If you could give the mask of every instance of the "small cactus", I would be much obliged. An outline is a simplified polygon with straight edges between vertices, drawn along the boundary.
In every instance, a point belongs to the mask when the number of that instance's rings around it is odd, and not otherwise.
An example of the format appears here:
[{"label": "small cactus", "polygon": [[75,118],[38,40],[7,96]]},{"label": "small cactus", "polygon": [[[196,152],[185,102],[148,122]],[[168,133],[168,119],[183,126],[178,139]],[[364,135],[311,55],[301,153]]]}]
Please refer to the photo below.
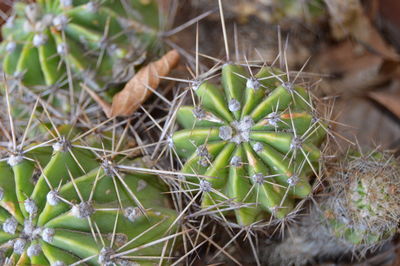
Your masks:
[{"label": "small cactus", "polygon": [[332,232],[335,236],[355,246],[373,247],[393,236],[396,231],[398,223],[400,219],[400,168],[393,156],[388,153],[375,152],[366,156],[356,155],[349,155],[340,168],[332,182],[333,195],[321,206],[325,217],[329,224]]},{"label": "small cactus", "polygon": [[373,252],[387,242],[395,235],[400,217],[399,197],[400,187],[400,168],[398,163],[390,152],[374,152],[366,156],[354,155],[349,155],[342,159],[340,164],[330,165],[327,174],[331,184],[325,191],[316,205],[312,206],[310,213],[303,217],[299,225],[289,228],[291,232],[283,242],[277,245],[266,248],[263,252],[263,257],[272,265],[306,265],[312,263],[339,259],[361,260],[366,256],[368,251]]},{"label": "small cactus", "polygon": [[177,121],[184,129],[173,133],[172,144],[179,156],[187,160],[180,172],[202,176],[198,178],[188,177],[191,182],[196,182],[203,193],[202,207],[207,208],[224,203],[234,210],[238,225],[248,225],[266,218],[271,215],[276,218],[283,218],[295,208],[295,198],[306,198],[311,193],[310,174],[316,169],[321,152],[318,146],[324,138],[326,126],[316,115],[311,94],[304,88],[289,81],[286,73],[269,67],[264,67],[255,75],[250,75],[242,65],[226,64],[222,68],[222,88],[207,81],[193,83],[192,89],[197,96],[199,103],[194,106],[182,106],[177,113]]},{"label": "small cactus", "polygon": [[[0,238],[0,262],[15,265],[87,265],[148,265],[161,260],[171,252],[172,244],[176,227],[173,223],[177,216],[176,212],[168,208],[168,200],[163,191],[163,186],[154,175],[125,171],[129,166],[144,167],[141,159],[132,160],[117,155],[111,160],[109,154],[101,158],[95,153],[100,149],[86,145],[77,140],[69,140],[61,136],[54,141],[50,139],[43,143],[31,144],[22,149],[16,150],[10,155],[0,161],[0,221],[1,225]],[[122,161],[127,165],[124,169],[120,169]]]},{"label": "small cactus", "polygon": [[18,1],[15,5],[14,12],[3,27],[2,31],[4,40],[0,46],[4,72],[21,81],[25,86],[48,87],[53,86],[62,87],[72,80],[80,80],[85,82],[94,89],[102,89],[111,81],[116,82],[125,80],[130,77],[123,74],[131,68],[138,56],[137,51],[141,54],[152,42],[159,24],[158,8],[155,1],[145,1],[131,0],[127,1],[113,0],[100,1],[96,0],[39,0],[35,2]]}]

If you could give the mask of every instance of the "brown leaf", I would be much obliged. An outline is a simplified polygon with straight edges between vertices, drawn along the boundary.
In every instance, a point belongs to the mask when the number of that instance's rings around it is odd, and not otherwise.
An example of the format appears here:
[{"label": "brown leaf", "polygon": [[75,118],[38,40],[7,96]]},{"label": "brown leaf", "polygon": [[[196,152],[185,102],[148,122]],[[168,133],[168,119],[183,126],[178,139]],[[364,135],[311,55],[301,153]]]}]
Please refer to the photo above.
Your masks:
[{"label": "brown leaf", "polygon": [[134,76],[125,86],[123,90],[116,94],[113,98],[110,114],[106,114],[110,117],[119,116],[128,116],[133,114],[139,107],[152,93],[151,89],[155,90],[158,86],[160,82],[160,76],[166,76],[172,69],[176,67],[180,57],[176,50],[172,50],[166,54],[160,59],[140,69]]},{"label": "brown leaf", "polygon": [[321,87],[329,93],[334,94],[338,93],[343,94],[359,94],[370,88],[383,83],[392,78],[396,71],[398,64],[386,64],[390,61],[385,61],[382,57],[364,49],[350,40],[346,40],[334,46],[328,46],[323,49],[315,56],[315,61],[311,68],[315,71],[329,76],[323,80]]},{"label": "brown leaf", "polygon": [[176,67],[179,61],[180,57],[176,50],[171,50],[160,59],[147,65],[147,66],[141,68],[131,79],[125,86],[122,91],[121,91],[114,96],[111,105],[92,90],[83,84],[81,85],[89,94],[102,108],[107,117],[109,118],[117,116],[129,116],[133,114],[147,98],[151,95],[154,90],[156,90],[160,82],[160,76],[166,76],[172,69]]},{"label": "brown leaf", "polygon": [[371,98],[382,105],[390,111],[400,119],[400,93],[398,92],[382,92],[376,91],[378,92],[371,92],[367,95]]},{"label": "brown leaf", "polygon": [[332,117],[335,121],[332,125],[336,137],[339,144],[338,147],[343,148],[342,151],[353,146],[346,139],[362,147],[369,148],[380,146],[383,148],[388,148],[393,147],[394,143],[400,136],[400,128],[395,120],[385,114],[380,110],[368,99],[362,96],[360,97],[340,97],[335,103]]},{"label": "brown leaf", "polygon": [[382,37],[378,31],[371,22],[364,10],[360,0],[325,0],[330,14],[330,23],[333,36],[339,40],[343,40],[350,36],[366,47],[368,49],[385,59],[398,62],[400,59],[394,48],[389,45]]}]

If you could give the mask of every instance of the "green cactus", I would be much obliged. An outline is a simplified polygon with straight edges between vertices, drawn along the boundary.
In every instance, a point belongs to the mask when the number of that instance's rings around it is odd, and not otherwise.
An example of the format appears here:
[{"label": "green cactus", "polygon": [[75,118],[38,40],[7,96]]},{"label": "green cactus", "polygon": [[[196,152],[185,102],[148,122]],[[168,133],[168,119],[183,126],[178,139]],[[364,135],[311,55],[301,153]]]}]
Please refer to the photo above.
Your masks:
[{"label": "green cactus", "polygon": [[126,73],[133,68],[134,62],[154,41],[160,22],[158,8],[155,0],[146,1],[134,0],[125,1],[117,0],[39,0],[35,2],[18,1],[15,5],[13,14],[7,21],[2,30],[4,40],[0,47],[4,72],[21,81],[25,86],[41,88],[55,87],[65,87],[71,80],[67,79],[84,81],[94,89],[103,89],[109,82],[118,82],[126,80],[132,72]]},{"label": "green cactus", "polygon": [[324,215],[329,224],[332,233],[337,237],[355,246],[373,246],[393,236],[396,231],[398,223],[400,220],[400,199],[399,195],[400,189],[400,168],[396,161],[390,153],[375,152],[366,156],[356,155],[349,155],[339,168],[336,175],[332,181],[333,196],[329,197],[321,207],[324,211]]},{"label": "green cactus", "polygon": [[[126,170],[129,166],[144,167],[141,159],[131,160],[117,155],[112,162],[110,156],[105,154],[104,159],[95,154],[102,149],[86,146],[80,142],[60,137],[54,141],[50,139],[43,143],[29,145],[23,149],[17,149],[10,155],[0,161],[0,221],[2,229],[0,233],[0,262],[16,265],[152,265],[171,253],[177,227],[173,222],[177,216],[176,212],[169,209],[167,197],[163,194],[164,188],[155,176]],[[104,154],[107,148],[102,144]],[[69,132],[70,126],[63,129]],[[123,170],[122,163],[127,165]]]},{"label": "green cactus", "polygon": [[261,250],[262,256],[270,265],[307,265],[315,263],[340,259],[360,260],[364,259],[368,252],[372,254],[395,235],[400,219],[400,168],[398,162],[390,152],[374,152],[367,155],[362,155],[353,152],[353,155],[343,156],[339,163],[328,163],[327,178],[330,182],[321,195],[320,199],[311,208],[310,212],[301,219],[299,224],[290,228],[291,232],[284,241]]},{"label": "green cactus", "polygon": [[202,207],[207,208],[224,202],[229,206],[231,198],[235,204],[234,213],[238,225],[248,225],[266,218],[271,214],[277,218],[283,218],[295,208],[295,198],[306,198],[311,193],[310,174],[316,169],[321,152],[318,146],[324,138],[326,126],[316,115],[311,96],[304,87],[298,86],[287,80],[287,76],[279,70],[264,66],[255,76],[248,74],[244,67],[226,63],[222,68],[222,87],[206,82],[195,82],[193,88],[199,102],[196,106],[182,106],[177,113],[177,120],[184,129],[174,133],[171,140],[177,154],[187,160],[181,172],[203,176],[199,178],[189,178],[191,182],[197,182],[203,192]]}]

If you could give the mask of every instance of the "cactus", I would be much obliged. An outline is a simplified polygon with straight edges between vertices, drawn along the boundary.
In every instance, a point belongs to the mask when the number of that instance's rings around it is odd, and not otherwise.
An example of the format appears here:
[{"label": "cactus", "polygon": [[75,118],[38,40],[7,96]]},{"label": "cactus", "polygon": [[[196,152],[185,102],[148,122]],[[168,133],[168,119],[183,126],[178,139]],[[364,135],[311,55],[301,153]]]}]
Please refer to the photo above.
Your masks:
[{"label": "cactus", "polygon": [[398,222],[400,221],[400,168],[397,162],[389,152],[384,153],[380,152],[374,152],[366,156],[360,155],[351,155],[347,156],[347,161],[343,162],[339,169],[341,169],[332,181],[333,196],[329,198],[321,207],[333,235],[355,246],[373,247],[393,236],[396,231]]},{"label": "cactus", "polygon": [[323,260],[334,260],[338,258],[353,260],[362,260],[367,254],[375,251],[390,240],[395,235],[400,217],[399,197],[400,187],[400,167],[390,152],[373,152],[368,155],[355,154],[346,156],[339,164],[330,165],[327,173],[331,183],[316,205],[312,206],[310,213],[302,219],[300,224],[291,229],[291,234],[281,243],[263,250],[265,260],[274,265],[306,265]]},{"label": "cactus", "polygon": [[[0,233],[0,262],[15,265],[123,265],[151,265],[155,262],[164,260],[172,250],[174,234],[177,228],[173,223],[177,216],[176,212],[169,209],[167,197],[163,194],[164,188],[155,176],[126,170],[130,166],[143,167],[143,159],[130,160],[120,155],[108,155],[103,144],[104,158],[100,159],[96,152],[103,149],[84,145],[78,136],[70,140],[62,136],[52,140],[28,145],[23,149],[14,149],[12,154],[0,161],[0,221],[2,229]],[[56,132],[70,131],[70,126]]]},{"label": "cactus", "polygon": [[8,19],[2,30],[4,40],[0,47],[4,72],[21,81],[25,86],[38,88],[63,87],[75,80],[83,81],[96,90],[103,89],[108,83],[125,81],[132,73],[135,60],[153,43],[159,23],[158,7],[154,0],[146,1],[132,0],[128,1],[112,0],[40,0],[33,3],[20,1],[15,4],[13,15]]},{"label": "cactus", "polygon": [[306,89],[289,81],[286,74],[277,69],[264,67],[255,75],[249,75],[243,66],[226,63],[222,68],[222,88],[207,81],[193,83],[193,90],[200,102],[194,106],[181,106],[177,113],[177,121],[184,129],[174,133],[171,140],[176,153],[182,158],[187,160],[181,171],[192,183],[196,182],[203,193],[202,200],[202,207],[207,208],[225,203],[234,212],[238,225],[248,225],[268,217],[285,218],[295,207],[295,199],[307,197],[311,193],[310,174],[316,171],[321,152],[318,146],[324,138],[326,127],[324,122],[317,115],[311,95]]}]

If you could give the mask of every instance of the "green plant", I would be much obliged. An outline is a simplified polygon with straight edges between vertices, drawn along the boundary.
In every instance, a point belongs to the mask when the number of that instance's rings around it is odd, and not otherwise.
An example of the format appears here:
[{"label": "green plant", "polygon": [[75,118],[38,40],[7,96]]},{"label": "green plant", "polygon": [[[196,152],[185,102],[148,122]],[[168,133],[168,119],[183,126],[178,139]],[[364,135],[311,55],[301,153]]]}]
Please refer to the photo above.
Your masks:
[{"label": "green plant", "polygon": [[341,258],[350,260],[354,259],[361,260],[369,253],[374,252],[395,235],[400,217],[399,197],[400,187],[400,168],[398,162],[390,152],[375,152],[365,155],[357,153],[348,154],[338,163],[328,163],[327,180],[331,183],[323,192],[320,198],[307,215],[303,217],[297,226],[290,228],[291,234],[281,243],[263,250],[263,257],[272,265],[307,265],[317,261]]},{"label": "green plant", "polygon": [[324,216],[328,223],[331,230],[332,234],[354,246],[374,246],[384,241],[393,236],[397,229],[398,222],[400,221],[400,199],[399,195],[400,189],[400,168],[397,162],[389,152],[384,153],[380,152],[374,152],[367,155],[362,155],[358,154],[348,155],[342,163],[332,181],[332,196],[327,199],[321,207],[324,212]]},{"label": "green plant", "polygon": [[2,31],[4,40],[0,47],[4,72],[21,81],[26,86],[39,88],[58,87],[72,86],[72,82],[76,80],[83,81],[96,90],[102,89],[111,82],[118,82],[125,81],[131,75],[139,55],[153,44],[160,21],[156,1],[152,0],[148,1],[132,0],[127,1],[111,0],[39,0],[35,2],[19,1],[15,4],[14,12],[3,27]]},{"label": "green plant", "polygon": [[[41,143],[31,144],[24,147],[13,145],[12,153],[0,161],[0,221],[2,230],[0,234],[0,262],[15,265],[68,265],[72,264],[105,265],[150,265],[168,256],[172,249],[177,227],[173,222],[177,216],[176,212],[168,208],[168,199],[163,192],[165,188],[154,175],[128,171],[130,167],[145,168],[143,159],[129,159],[124,152],[114,153],[108,151],[108,147],[114,145],[107,143],[89,146],[84,143],[95,143],[91,131],[80,135],[71,135],[69,139],[63,136],[63,132],[70,132],[72,127],[66,127],[53,131],[60,136]],[[90,135],[88,140],[82,141],[84,135]]]},{"label": "green plant", "polygon": [[199,101],[193,106],[182,106],[177,113],[177,121],[184,129],[173,133],[172,144],[179,156],[187,160],[180,172],[191,174],[188,181],[197,183],[203,193],[202,208],[211,208],[218,205],[222,214],[224,205],[229,205],[228,209],[233,209],[238,224],[247,225],[265,219],[271,214],[277,218],[283,218],[295,208],[295,198],[306,198],[311,193],[310,174],[316,169],[321,153],[318,146],[324,138],[326,127],[317,115],[311,95],[308,90],[291,82],[286,74],[277,69],[262,67],[256,75],[250,75],[242,65],[226,64],[222,67],[221,79],[222,87],[206,81],[193,83],[193,90]]}]

